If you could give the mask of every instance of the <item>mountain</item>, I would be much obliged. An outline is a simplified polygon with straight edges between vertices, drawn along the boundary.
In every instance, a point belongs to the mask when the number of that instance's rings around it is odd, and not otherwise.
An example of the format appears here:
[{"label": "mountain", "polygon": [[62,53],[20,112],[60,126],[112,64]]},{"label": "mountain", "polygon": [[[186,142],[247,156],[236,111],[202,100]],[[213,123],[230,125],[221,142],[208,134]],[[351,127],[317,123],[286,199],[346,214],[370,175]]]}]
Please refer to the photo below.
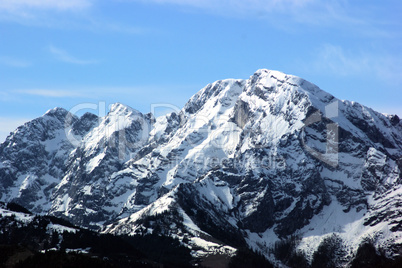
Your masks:
[{"label": "mountain", "polygon": [[402,185],[402,123],[396,115],[384,115],[357,103],[338,99],[309,82],[297,77],[279,72],[261,69],[246,80],[232,79],[220,80],[208,85],[192,97],[180,111],[156,118],[151,114],[143,114],[123,104],[113,104],[107,116],[101,117],[88,113],[79,118],[60,107],[50,110],[43,116],[25,124],[12,133],[0,147],[0,200],[6,202],[15,202],[35,212],[64,218],[77,225],[107,234],[124,235],[144,235],[154,233],[173,238],[190,249],[193,257],[204,260],[204,265],[214,265],[213,260],[224,264],[226,256],[233,256],[242,248],[251,248],[277,264],[289,264],[289,258],[282,259],[277,249],[287,241],[292,244],[295,255],[300,254],[311,264],[320,256],[317,252],[329,243],[336,243],[345,250],[338,262],[339,266],[350,264],[363,244],[368,241],[388,258],[395,258],[400,254],[402,239]]}]

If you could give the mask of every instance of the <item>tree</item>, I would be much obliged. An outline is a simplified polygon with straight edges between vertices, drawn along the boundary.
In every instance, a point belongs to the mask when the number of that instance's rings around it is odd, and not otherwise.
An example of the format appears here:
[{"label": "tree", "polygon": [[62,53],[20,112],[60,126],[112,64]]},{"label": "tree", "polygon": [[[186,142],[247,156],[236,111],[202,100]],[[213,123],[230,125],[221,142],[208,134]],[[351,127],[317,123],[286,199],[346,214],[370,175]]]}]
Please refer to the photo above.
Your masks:
[{"label": "tree", "polygon": [[341,267],[343,262],[343,258],[345,257],[346,253],[343,247],[343,242],[341,238],[336,234],[332,234],[331,236],[324,238],[317,249],[313,255],[312,268],[323,268],[321,267],[332,268]]}]

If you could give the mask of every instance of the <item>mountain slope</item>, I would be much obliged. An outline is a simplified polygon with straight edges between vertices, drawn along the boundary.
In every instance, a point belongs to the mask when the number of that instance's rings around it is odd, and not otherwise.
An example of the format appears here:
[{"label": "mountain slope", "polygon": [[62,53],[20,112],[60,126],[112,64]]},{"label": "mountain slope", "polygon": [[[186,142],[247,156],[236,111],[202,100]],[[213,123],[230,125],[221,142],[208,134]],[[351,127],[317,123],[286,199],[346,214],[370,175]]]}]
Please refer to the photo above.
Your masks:
[{"label": "mountain slope", "polygon": [[[203,258],[209,255],[233,255],[237,247],[251,247],[271,258],[270,248],[276,241],[295,235],[302,237],[298,248],[311,258],[321,242],[334,233],[338,234],[349,252],[355,252],[362,241],[368,237],[375,237],[375,244],[394,256],[401,241],[402,215],[398,206],[402,203],[401,175],[402,171],[402,124],[397,116],[385,116],[355,102],[341,101],[301,78],[265,69],[258,71],[247,80],[230,79],[218,81],[208,85],[193,96],[179,113],[173,113],[154,119],[151,114],[144,114],[121,104],[114,104],[104,119],[88,114],[80,118],[70,116],[67,133],[63,122],[69,113],[57,108],[59,116],[45,115],[20,127],[0,147],[0,175],[2,179],[1,200],[17,202],[38,212],[64,217],[79,225],[96,229],[104,227],[103,232],[117,234],[136,234],[157,232],[179,239],[192,250],[193,256]],[[68,135],[72,130],[78,142],[72,144]],[[352,254],[344,257],[350,260]]]},{"label": "mountain slope", "polygon": [[97,116],[90,114],[86,114],[79,118],[71,114],[63,108],[57,108],[47,111],[44,116],[33,120],[21,126],[8,137],[5,142],[0,145],[0,177],[2,180],[0,194],[2,200],[14,200],[24,206],[35,212],[43,212],[48,210],[51,205],[51,197],[54,187],[60,183],[66,169],[66,163],[68,155],[74,147],[67,139],[68,132],[74,133],[77,137],[82,138],[97,122]]}]

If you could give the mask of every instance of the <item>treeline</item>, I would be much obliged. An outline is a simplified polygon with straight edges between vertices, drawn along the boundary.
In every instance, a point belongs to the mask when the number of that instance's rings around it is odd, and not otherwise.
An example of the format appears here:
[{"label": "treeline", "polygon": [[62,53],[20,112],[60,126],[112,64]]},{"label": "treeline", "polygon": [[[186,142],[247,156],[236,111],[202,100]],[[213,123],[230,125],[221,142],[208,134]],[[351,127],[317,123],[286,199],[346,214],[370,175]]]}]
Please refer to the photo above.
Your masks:
[{"label": "treeline", "polygon": [[333,234],[323,239],[323,240],[313,254],[311,262],[308,261],[307,258],[303,252],[297,249],[301,239],[297,236],[292,236],[286,239],[276,242],[271,250],[272,254],[285,265],[292,268],[336,268],[340,267],[361,268],[375,268],[379,267],[386,268],[402,267],[402,257],[398,257],[394,259],[387,258],[383,250],[376,248],[373,241],[369,239],[364,240],[360,245],[355,255],[352,256],[352,260],[348,259],[342,239],[337,234]]},{"label": "treeline", "polygon": [[[191,250],[179,241],[164,234],[166,230],[158,231],[156,227],[151,233],[145,232],[132,236],[117,236],[110,234],[102,234],[75,226],[66,220],[51,216],[42,216],[34,215],[22,207],[16,204],[12,204],[6,208],[17,213],[10,216],[0,216],[0,268],[5,267],[102,267],[191,267],[195,265],[202,267],[202,259],[194,258],[191,254]],[[227,265],[234,268],[247,267],[274,267],[261,254],[245,248],[240,248],[232,258],[228,257]],[[144,220],[144,226],[151,226],[151,222],[158,223],[163,226],[164,217],[172,216],[162,213]],[[50,229],[50,223],[76,229],[62,232]],[[33,219],[25,222],[20,219],[18,213],[22,213],[30,215]],[[0,204],[4,209],[6,204]],[[80,251],[86,251],[83,255]]]},{"label": "treeline", "polygon": [[[190,267],[193,259],[188,248],[182,245],[179,241],[167,236],[161,236],[157,233],[133,236],[117,236],[109,234],[102,234],[75,226],[67,221],[53,216],[42,216],[34,215],[20,206],[12,204],[6,208],[17,213],[6,216],[0,215],[0,267],[161,267]],[[48,227],[55,224],[75,229],[75,232],[69,231],[60,232]],[[32,215],[33,219],[28,221],[21,220],[18,213],[23,213]],[[72,253],[71,249],[77,251],[86,250],[86,254]],[[1,204],[3,208],[7,206]]]},{"label": "treeline", "polygon": [[[102,234],[75,226],[66,220],[51,216],[43,216],[33,215],[26,209],[16,204],[4,204],[0,206],[17,213],[7,216],[0,215],[0,267],[134,267],[190,267],[196,265],[202,267],[202,260],[194,258],[191,254],[191,250],[176,239],[169,237],[162,226],[167,225],[164,218],[173,216],[171,215],[160,214],[144,219],[143,225],[154,228],[153,232],[143,232],[133,236],[117,236],[109,234]],[[324,238],[310,260],[297,248],[301,240],[299,236],[291,236],[275,243],[270,252],[278,260],[288,267],[307,268],[313,268],[324,267],[328,268],[343,267],[359,268],[390,267],[402,267],[402,258],[388,259],[383,250],[376,248],[372,240],[367,239],[361,243],[355,255],[347,257],[348,253],[340,236],[334,234]],[[250,267],[275,267],[261,253],[251,250],[246,247],[239,247],[234,257],[216,256],[217,260],[221,259],[225,266],[233,268]],[[76,232],[68,231],[61,232],[48,228],[50,224],[73,228]],[[32,216],[32,220],[24,221],[17,217],[18,213],[24,213]],[[154,224],[163,228],[158,231]],[[85,254],[77,253],[81,250],[85,250]],[[70,251],[75,249],[75,253]]]}]

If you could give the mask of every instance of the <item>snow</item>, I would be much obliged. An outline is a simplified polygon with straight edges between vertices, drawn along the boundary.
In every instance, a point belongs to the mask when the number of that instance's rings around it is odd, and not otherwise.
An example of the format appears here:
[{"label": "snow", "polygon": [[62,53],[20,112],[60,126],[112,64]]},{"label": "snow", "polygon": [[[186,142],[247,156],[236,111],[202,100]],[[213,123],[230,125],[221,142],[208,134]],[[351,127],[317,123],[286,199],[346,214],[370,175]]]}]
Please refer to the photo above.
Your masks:
[{"label": "snow", "polygon": [[[141,113],[136,110],[122,104],[118,103],[112,105],[109,113],[101,120],[100,124],[89,133],[86,135],[85,140],[87,152],[93,150],[96,145],[100,143],[102,139],[109,140],[114,133],[123,130],[128,127],[135,121],[140,122],[144,130],[150,130]],[[145,137],[148,138],[148,132],[144,132]]]},{"label": "snow", "polygon": [[[25,224],[27,224],[33,221],[35,217],[35,215],[28,214],[24,213],[11,211],[3,208],[0,208],[0,215],[3,217],[9,217],[14,216],[16,221]],[[79,230],[75,228],[72,228],[57,224],[49,223],[46,228],[50,231],[55,231],[61,233],[66,232],[64,231],[69,232],[75,233]]]},{"label": "snow", "polygon": [[191,220],[191,218],[180,208],[179,207],[179,212],[183,218],[183,223],[190,231],[201,232],[203,231]]},{"label": "snow", "polygon": [[[121,219],[108,230],[131,233],[137,227],[123,224],[132,223],[145,215],[154,215],[162,213],[177,205],[175,198],[175,187],[183,183],[193,183],[195,189],[209,202],[224,214],[235,211],[227,220],[235,226],[238,220],[253,213],[268,190],[276,190],[275,196],[288,195],[283,189],[290,184],[296,194],[303,191],[301,182],[316,172],[323,179],[330,194],[335,195],[340,190],[360,192],[362,196],[372,194],[363,190],[361,183],[363,176],[373,169],[382,189],[374,196],[368,196],[369,210],[356,211],[356,206],[352,206],[350,212],[344,213],[347,208],[338,203],[334,195],[332,203],[310,221],[300,232],[304,237],[299,248],[311,255],[322,239],[333,233],[339,234],[350,249],[355,249],[364,237],[379,232],[385,237],[379,243],[387,239],[402,240],[399,233],[390,233],[391,222],[385,221],[374,226],[363,226],[364,220],[375,213],[395,212],[390,204],[401,198],[402,190],[396,186],[401,172],[393,159],[401,158],[401,128],[391,126],[385,116],[357,103],[339,100],[303,79],[276,71],[258,70],[249,80],[226,79],[209,84],[191,98],[184,108],[176,114],[181,120],[173,120],[171,114],[158,117],[153,125],[138,111],[119,103],[112,105],[108,114],[100,118],[99,124],[83,137],[79,137],[79,148],[75,148],[66,140],[65,133],[73,129],[60,128],[56,115],[66,113],[62,110],[54,109],[34,125],[41,131],[48,124],[53,126],[49,140],[39,142],[45,150],[48,158],[43,165],[52,170],[52,175],[43,175],[48,169],[22,172],[14,169],[12,162],[2,161],[0,167],[16,172],[14,186],[8,188],[1,200],[9,200],[20,196],[27,188],[39,198],[32,204],[44,212],[60,213],[73,218],[69,210],[80,208],[86,216],[97,212],[84,203],[74,204],[69,194],[72,186],[78,187],[78,194],[101,198],[106,205],[100,207],[111,214],[95,224]],[[327,117],[341,127],[350,138],[346,137],[347,141],[342,151],[335,154],[338,165],[329,167],[311,155],[307,147],[327,152],[326,135],[305,125],[307,113],[311,107],[319,110],[322,118]],[[210,170],[223,170],[225,160],[234,160],[235,175],[243,177],[250,172],[255,176],[255,181],[241,187],[253,188],[267,178],[278,184],[268,189],[266,184],[254,191],[237,194],[238,185],[217,179]],[[275,227],[260,233],[248,233],[247,242],[256,249],[265,249],[278,238],[274,231]],[[221,245],[206,241],[195,235],[203,231],[180,209],[186,229],[195,236],[191,241],[205,249],[219,250]],[[120,136],[122,130],[135,146],[124,148],[125,157],[116,156],[112,146],[114,134]],[[395,148],[389,148],[373,141],[356,121],[366,122],[368,128],[380,132]],[[25,128],[20,128],[13,135],[22,137],[9,145],[16,148],[20,143],[34,143],[24,133],[29,131]],[[293,202],[289,207],[275,216],[277,220],[283,219],[294,209],[299,198],[292,196]],[[234,118],[240,103],[245,103],[245,120],[239,123]],[[281,160],[286,161],[286,172],[291,171],[292,175],[286,174],[276,165],[270,163]],[[67,172],[55,167],[52,162],[55,158],[66,163]],[[98,176],[93,172],[100,164],[105,172]],[[304,200],[317,201],[319,197],[309,194]],[[148,146],[140,157],[137,153],[144,145]],[[28,148],[19,148],[20,153],[30,153]],[[79,174],[86,174],[86,180],[80,180]],[[171,193],[162,196],[165,190]],[[105,194],[97,196],[100,191]]]},{"label": "snow", "polygon": [[210,255],[223,254],[231,256],[232,254],[233,256],[236,251],[236,249],[232,247],[228,246],[222,245],[208,241],[205,240],[198,237],[191,237],[190,239],[190,243],[194,245],[202,248],[202,250],[198,250],[194,252],[191,254],[195,257],[204,257]]},{"label": "snow", "polygon": [[64,212],[65,215],[68,216],[68,209],[72,200],[72,198],[67,194],[65,194],[62,199],[58,200],[59,204],[58,204],[56,212],[57,211]]},{"label": "snow", "polygon": [[205,179],[200,182],[201,187],[199,187],[199,192],[214,205],[223,204],[222,210],[226,211],[233,209],[234,196],[231,191],[229,187],[225,182],[221,181],[216,177],[214,182],[208,179]]},{"label": "snow", "polygon": [[37,180],[37,176],[33,175],[28,175],[24,180],[21,185],[20,190],[20,192],[27,189]]},{"label": "snow", "polygon": [[86,172],[89,174],[99,165],[101,161],[105,156],[105,150],[104,148],[103,152],[90,159],[90,160],[86,166]]},{"label": "snow", "polygon": [[263,253],[265,256],[270,257],[269,252],[272,247],[279,239],[277,235],[275,234],[274,229],[275,227],[269,229],[262,233],[257,233],[251,232],[248,230],[246,230],[247,233],[245,237],[248,244],[252,249],[257,250]]},{"label": "snow", "polygon": [[64,154],[65,153],[64,150],[60,150],[60,148],[65,141],[66,137],[66,133],[64,129],[60,129],[60,130],[55,131],[54,136],[55,134],[55,138],[51,139],[52,140],[47,140],[44,142],[43,143],[45,147],[45,150],[50,153],[55,152],[56,152],[56,156],[60,156],[60,154]]},{"label": "snow", "polygon": [[85,207],[85,212],[88,216],[88,214],[92,214],[96,213],[96,211],[92,209],[86,208]]},{"label": "snow", "polygon": [[367,153],[367,159],[372,163],[373,163],[378,166],[383,166],[386,162],[386,155],[383,153],[372,147],[370,147]]},{"label": "snow", "polygon": [[51,231],[55,231],[59,233],[67,232],[72,233],[76,233],[78,230],[79,229],[67,227],[62,225],[50,223],[47,227],[47,230]]},{"label": "snow", "polygon": [[0,215],[3,217],[9,217],[14,216],[16,220],[20,222],[27,223],[31,222],[33,220],[34,216],[32,216],[32,215],[19,212],[16,212],[1,208],[0,209]]},{"label": "snow", "polygon": [[64,250],[68,253],[72,253],[70,252],[75,253],[86,254],[90,254],[89,253],[91,249],[91,248],[88,247],[88,248],[83,249],[85,248],[68,249],[70,248],[68,248]]},{"label": "snow", "polygon": [[[361,165],[351,165],[350,169],[345,168],[345,165],[343,170],[335,169],[331,170],[326,168],[321,172],[321,176],[325,181],[326,185],[334,184],[335,180],[338,184],[346,186],[351,189],[361,189],[360,176],[362,171],[361,166]],[[361,159],[360,162],[362,162]],[[359,167],[360,166],[360,168],[356,168]],[[352,158],[347,158],[350,159]]]},{"label": "snow", "polygon": [[[375,243],[386,245],[401,237],[401,233],[396,232],[396,233],[390,231],[390,226],[388,221],[383,221],[373,226],[366,226],[363,224],[368,215],[367,210],[355,211],[353,210],[347,213],[342,210],[346,209],[335,200],[327,207],[325,207],[321,213],[313,217],[308,225],[301,229],[299,233],[302,234],[303,238],[298,248],[306,253],[310,258],[323,239],[335,233],[339,235],[342,239],[347,252],[355,252],[362,241],[366,238],[377,236],[377,242]],[[395,195],[402,194],[402,191],[400,187],[399,191],[395,191]]]},{"label": "snow", "polygon": [[85,195],[91,195],[91,190],[92,186],[87,185],[85,186],[84,186],[83,190]]},{"label": "snow", "polygon": [[[117,225],[108,225],[105,232],[110,233],[120,233],[122,228],[125,229],[125,222],[134,222],[139,219],[145,215],[154,216],[162,213],[168,210],[170,206],[174,204],[174,199],[171,194],[167,194],[161,197],[149,205],[145,207],[125,218],[119,220]],[[130,229],[129,233],[135,232],[135,229]],[[125,206],[129,206],[126,203]]]},{"label": "snow", "polygon": [[329,207],[324,207],[323,212],[322,212],[311,219],[310,224],[304,227],[300,232],[303,236],[303,238],[298,248],[306,253],[310,258],[318,247],[322,240],[333,233],[340,234],[349,247],[352,242],[359,244],[361,240],[359,239],[358,235],[362,226],[362,221],[365,211],[363,210],[359,212],[354,211],[346,213],[342,210],[346,209],[336,201],[333,200]]}]

